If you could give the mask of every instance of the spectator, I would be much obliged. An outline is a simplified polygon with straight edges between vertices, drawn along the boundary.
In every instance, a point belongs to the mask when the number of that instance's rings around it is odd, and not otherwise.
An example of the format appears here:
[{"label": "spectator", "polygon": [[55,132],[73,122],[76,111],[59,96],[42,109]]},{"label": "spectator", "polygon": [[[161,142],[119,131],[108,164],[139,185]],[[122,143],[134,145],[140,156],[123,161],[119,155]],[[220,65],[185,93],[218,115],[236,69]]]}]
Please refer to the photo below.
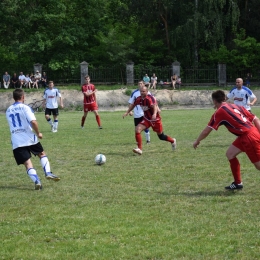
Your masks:
[{"label": "spectator", "polygon": [[144,78],[143,76],[143,80],[145,84],[145,87],[146,85],[149,89],[151,84],[150,82],[150,79],[148,75],[149,74],[145,74]]},{"label": "spectator", "polygon": [[[33,73],[32,72],[30,76],[31,82],[31,87],[34,88],[36,87],[36,83],[35,78]],[[37,87],[38,89],[38,84]]]},{"label": "spectator", "polygon": [[46,72],[43,72],[42,78],[41,79],[41,83],[42,87],[46,88],[47,86],[47,77]]},{"label": "spectator", "polygon": [[23,73],[24,72],[20,72],[19,79],[19,84],[20,88],[22,88],[25,82],[25,77]]},{"label": "spectator", "polygon": [[250,85],[250,81],[252,77],[252,74],[248,73],[247,72],[246,79],[246,87],[248,87],[249,89]]},{"label": "spectator", "polygon": [[9,88],[10,80],[10,74],[9,76],[8,72],[5,72],[4,76],[3,74],[3,80],[4,88],[7,89]]},{"label": "spectator", "polygon": [[14,88],[19,88],[19,78],[18,78],[16,73],[14,73],[11,79],[11,86]]},{"label": "spectator", "polygon": [[152,89],[156,89],[157,79],[156,75],[155,74],[154,72],[153,75],[151,78],[151,82],[152,86],[151,87]]},{"label": "spectator", "polygon": [[34,76],[36,84],[35,85],[38,90],[38,85],[41,81],[41,77],[42,78],[40,71],[39,73],[39,70],[37,70],[35,75]]},{"label": "spectator", "polygon": [[25,79],[24,87],[25,86],[27,88],[31,88],[31,86],[32,82],[30,76],[29,78],[29,74],[26,74]]},{"label": "spectator", "polygon": [[175,73],[172,77],[171,75],[171,80],[173,89],[175,89],[176,84],[178,79],[178,77]]}]

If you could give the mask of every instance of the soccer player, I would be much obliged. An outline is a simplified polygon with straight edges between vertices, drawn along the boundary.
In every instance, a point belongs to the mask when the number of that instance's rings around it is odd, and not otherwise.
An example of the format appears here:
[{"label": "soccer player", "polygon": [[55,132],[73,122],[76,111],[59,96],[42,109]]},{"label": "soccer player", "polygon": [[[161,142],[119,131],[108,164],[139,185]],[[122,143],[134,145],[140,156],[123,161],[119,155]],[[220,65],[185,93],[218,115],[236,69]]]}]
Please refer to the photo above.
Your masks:
[{"label": "soccer player", "polygon": [[84,114],[82,117],[81,122],[81,126],[83,129],[87,115],[89,111],[91,112],[93,111],[95,115],[99,130],[100,129],[102,129],[100,117],[98,113],[98,105],[96,99],[96,90],[94,85],[90,83],[90,77],[87,75],[85,78],[85,84],[83,85],[81,89],[84,96],[83,104]]},{"label": "soccer player", "polygon": [[162,140],[170,142],[172,146],[172,150],[176,150],[176,139],[171,137],[164,134],[163,129],[161,118],[159,113],[158,112],[158,108],[157,103],[154,96],[148,94],[148,90],[146,86],[142,86],[140,90],[141,96],[137,97],[137,98],[134,103],[130,105],[126,113],[124,115],[123,113],[123,118],[127,116],[134,108],[135,106],[140,105],[142,109],[144,112],[143,120],[136,126],[135,133],[136,140],[138,147],[134,149],[133,148],[133,152],[138,154],[141,155],[142,153],[142,138],[140,133],[144,130],[150,127],[156,132],[160,140]]},{"label": "soccer player", "polygon": [[42,189],[42,185],[36,171],[33,167],[31,160],[31,154],[37,155],[40,159],[40,162],[45,174],[45,177],[49,180],[59,181],[60,178],[51,173],[50,164],[41,144],[38,140],[43,138],[42,134],[39,130],[37,121],[34,114],[29,106],[23,104],[24,102],[24,91],[21,89],[17,89],[13,91],[13,96],[15,103],[8,108],[6,112],[6,117],[9,124],[11,135],[11,139],[14,157],[18,165],[23,164],[25,166],[27,173],[35,185],[35,189],[38,190]]},{"label": "soccer player", "polygon": [[[135,128],[143,119],[144,112],[140,106],[141,105],[138,105],[134,107],[134,113],[130,113],[128,114],[131,116],[134,114],[134,120]],[[145,87],[144,81],[139,81],[138,83],[139,87],[140,88],[133,91],[130,98],[128,102],[129,104],[129,106],[133,104],[134,104],[135,100],[142,94],[140,94],[140,90],[144,85]],[[149,129],[145,129],[144,131],[145,133],[146,143],[149,144],[150,144],[150,134]],[[148,94],[151,94],[149,91]]]},{"label": "soccer player", "polygon": [[228,130],[230,132],[237,136],[236,140],[230,145],[226,153],[226,155],[229,161],[232,174],[233,174],[234,180],[229,186],[225,187],[225,189],[230,190],[242,189],[243,187],[242,181],[241,177],[240,166],[239,162],[236,156],[241,152],[245,152],[250,160],[255,165],[256,169],[260,170],[260,121],[255,115],[251,113],[242,106],[238,106],[234,104],[230,104],[225,102],[226,97],[224,91],[219,90],[212,93],[212,98],[214,106],[217,110],[212,116],[208,124],[200,134],[197,139],[193,144],[194,149],[196,149],[200,143],[200,141],[206,138],[210,134],[212,130],[218,130],[219,126],[224,125]]},{"label": "soccer player", "polygon": [[[43,107],[47,107],[45,109],[45,117],[47,121],[51,126],[51,131],[53,132],[57,132],[58,128],[58,117],[59,113],[58,106],[58,96],[60,100],[60,105],[62,109],[63,107],[63,101],[60,93],[58,89],[56,88],[54,88],[54,84],[53,81],[49,81],[49,83],[48,87],[44,92],[43,99],[44,97]],[[53,115],[53,123],[50,116]]]},{"label": "soccer player", "polygon": [[233,88],[231,90],[227,95],[227,99],[232,99],[234,100],[234,104],[238,105],[243,106],[249,111],[251,112],[251,106],[253,106],[257,100],[256,96],[254,94],[248,87],[244,86],[243,85],[243,79],[241,78],[237,78],[236,81],[236,86]]}]

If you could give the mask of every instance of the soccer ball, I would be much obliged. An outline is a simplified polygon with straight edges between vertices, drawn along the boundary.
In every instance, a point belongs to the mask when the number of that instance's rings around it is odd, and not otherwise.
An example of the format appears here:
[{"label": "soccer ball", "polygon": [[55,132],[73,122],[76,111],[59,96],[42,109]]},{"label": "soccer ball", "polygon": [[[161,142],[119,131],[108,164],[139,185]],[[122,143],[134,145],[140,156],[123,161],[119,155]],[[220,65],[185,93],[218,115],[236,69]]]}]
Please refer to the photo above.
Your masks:
[{"label": "soccer ball", "polygon": [[105,155],[102,154],[98,154],[95,158],[95,162],[97,165],[101,165],[105,163],[106,162],[106,158]]}]

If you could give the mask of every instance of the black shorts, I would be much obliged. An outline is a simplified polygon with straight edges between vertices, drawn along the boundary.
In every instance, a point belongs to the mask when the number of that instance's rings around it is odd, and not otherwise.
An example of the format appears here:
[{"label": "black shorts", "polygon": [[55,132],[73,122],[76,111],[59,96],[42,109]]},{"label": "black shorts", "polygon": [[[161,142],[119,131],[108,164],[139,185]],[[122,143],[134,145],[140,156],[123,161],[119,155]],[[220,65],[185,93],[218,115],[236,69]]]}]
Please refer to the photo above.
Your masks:
[{"label": "black shorts", "polygon": [[52,114],[54,116],[58,116],[59,114],[58,108],[53,109],[47,108],[45,110],[45,115],[51,115]]},{"label": "black shorts", "polygon": [[134,123],[136,127],[142,120],[143,120],[143,116],[139,118],[134,118]]},{"label": "black shorts", "polygon": [[17,165],[24,164],[27,160],[31,158],[31,153],[35,155],[35,156],[39,154],[44,151],[42,146],[40,142],[37,143],[37,144],[29,146],[21,147],[19,147],[13,150],[14,157],[16,161]]}]

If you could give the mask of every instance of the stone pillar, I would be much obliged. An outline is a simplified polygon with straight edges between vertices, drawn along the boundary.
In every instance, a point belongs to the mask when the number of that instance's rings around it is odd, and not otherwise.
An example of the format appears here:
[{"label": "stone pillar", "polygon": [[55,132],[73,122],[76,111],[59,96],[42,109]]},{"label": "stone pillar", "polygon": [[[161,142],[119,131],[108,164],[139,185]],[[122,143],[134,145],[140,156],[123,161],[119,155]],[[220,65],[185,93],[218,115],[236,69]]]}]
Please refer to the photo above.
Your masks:
[{"label": "stone pillar", "polygon": [[223,64],[219,63],[218,66],[218,84],[219,86],[223,85],[226,86],[226,64]]},{"label": "stone pillar", "polygon": [[89,75],[88,74],[88,63],[86,61],[82,61],[84,62],[80,63],[81,77],[81,85],[83,85],[85,81],[85,76]]},{"label": "stone pillar", "polygon": [[126,84],[129,85],[134,85],[134,62],[130,61],[128,63],[127,61],[126,68]]},{"label": "stone pillar", "polygon": [[175,74],[179,77],[180,77],[180,62],[176,61],[175,60],[172,64],[172,75],[171,76]]},{"label": "stone pillar", "polygon": [[34,73],[35,75],[37,70],[38,71],[42,74],[42,64],[38,63],[37,63],[35,64],[34,65]]}]

